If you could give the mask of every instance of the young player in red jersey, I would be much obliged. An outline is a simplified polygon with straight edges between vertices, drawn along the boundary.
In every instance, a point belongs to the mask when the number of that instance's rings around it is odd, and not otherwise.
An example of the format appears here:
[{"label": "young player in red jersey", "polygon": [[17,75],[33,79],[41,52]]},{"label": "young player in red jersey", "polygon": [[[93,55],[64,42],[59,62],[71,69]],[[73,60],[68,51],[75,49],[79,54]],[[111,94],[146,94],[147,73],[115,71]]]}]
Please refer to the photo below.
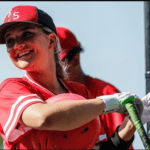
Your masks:
[{"label": "young player in red jersey", "polygon": [[[93,121],[96,127],[100,127],[99,123],[95,119],[103,113],[118,112],[122,113],[126,112],[126,107],[120,103],[128,97],[135,97],[135,104],[138,108],[139,114],[142,114],[143,107],[142,102],[133,92],[127,92],[119,93],[107,96],[99,96],[95,98],[92,98],[86,87],[79,83],[71,82],[67,82],[60,78],[60,72],[61,66],[59,66],[57,53],[60,49],[55,26],[51,17],[46,13],[34,6],[14,6],[6,17],[3,24],[0,27],[0,44],[6,44],[8,55],[15,66],[20,69],[26,71],[26,75],[21,78],[10,78],[3,81],[0,86],[0,99],[1,103],[0,108],[0,132],[5,144],[3,149],[64,149],[67,145],[62,145],[62,140],[66,143],[73,143],[71,148],[74,149],[76,143],[72,142],[76,139],[80,144],[78,142],[78,149],[92,149],[95,144],[91,139],[97,140],[95,136],[100,129],[93,127],[89,130],[89,126],[76,135],[69,133],[79,128]],[[132,143],[134,137],[135,127],[127,116],[123,122],[116,130],[112,137],[102,145],[101,149],[108,149],[109,147],[117,149],[127,149]],[[92,137],[88,136],[79,142],[77,137],[84,133],[91,133],[92,130],[95,134]],[[68,97],[60,94],[71,94],[69,98]],[[73,94],[79,94],[73,97]]]}]

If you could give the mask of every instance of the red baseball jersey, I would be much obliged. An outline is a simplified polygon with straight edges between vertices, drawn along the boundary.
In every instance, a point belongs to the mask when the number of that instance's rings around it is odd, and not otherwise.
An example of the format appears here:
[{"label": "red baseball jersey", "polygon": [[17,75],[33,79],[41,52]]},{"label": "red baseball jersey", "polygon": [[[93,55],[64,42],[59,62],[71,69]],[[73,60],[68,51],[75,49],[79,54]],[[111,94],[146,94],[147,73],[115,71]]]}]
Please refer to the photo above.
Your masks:
[{"label": "red baseball jersey", "polygon": [[[5,142],[4,149],[14,149],[22,147],[23,149],[23,144],[28,145],[28,149],[38,149],[45,148],[45,146],[43,148],[43,142],[46,143],[46,141],[41,140],[43,139],[44,134],[49,135],[47,131],[39,132],[41,130],[36,130],[19,123],[19,120],[23,111],[30,105],[36,103],[46,103],[46,100],[56,94],[48,90],[30,78],[28,74],[21,78],[10,78],[3,81],[0,86],[0,98],[1,102],[0,107],[0,115],[1,113],[0,120],[0,131],[1,135]],[[68,91],[69,93],[73,93],[78,94],[88,99],[92,98],[91,97],[90,93],[87,89],[83,84],[71,82],[69,81],[67,82],[61,79],[60,82]],[[47,140],[47,143],[51,143],[49,142]],[[32,133],[34,134],[29,134]]]},{"label": "red baseball jersey", "polygon": [[[100,131],[100,135],[99,137],[100,141],[106,141],[109,137],[110,139],[111,135],[115,132],[117,126],[121,124],[122,124],[123,121],[125,116],[126,116],[125,114],[117,113],[110,113],[106,114],[100,115],[101,125],[104,129]],[[120,92],[116,87],[109,83],[99,79],[88,76],[87,80],[85,85],[90,92],[91,92],[92,98],[94,98],[98,96],[106,95],[110,95],[116,93],[120,93]],[[132,150],[133,148],[132,144],[129,149]]]},{"label": "red baseball jersey", "polygon": [[[92,96],[92,98],[94,98],[98,96],[106,95],[110,95],[116,93],[120,93],[120,91],[115,87],[111,84],[99,79],[90,77],[89,75],[88,77],[85,85],[90,92],[91,92]],[[111,136],[115,131],[117,126],[121,124],[122,124],[123,120],[124,120],[125,114],[117,113],[107,113],[109,114],[105,114],[100,116],[101,120],[102,123],[105,130],[105,135],[104,133],[103,137],[108,138],[112,137]]]}]

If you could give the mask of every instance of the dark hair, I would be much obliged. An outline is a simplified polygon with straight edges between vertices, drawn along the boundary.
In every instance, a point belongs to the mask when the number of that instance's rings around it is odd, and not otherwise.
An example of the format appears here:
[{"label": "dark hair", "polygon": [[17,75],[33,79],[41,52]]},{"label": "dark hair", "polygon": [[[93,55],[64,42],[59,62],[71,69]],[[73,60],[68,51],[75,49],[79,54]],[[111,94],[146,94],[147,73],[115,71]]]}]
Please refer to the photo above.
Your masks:
[{"label": "dark hair", "polygon": [[75,47],[74,47],[70,50],[66,56],[62,61],[64,60],[71,61],[77,53],[83,52],[84,51],[82,47],[81,46],[80,44],[79,46]]}]

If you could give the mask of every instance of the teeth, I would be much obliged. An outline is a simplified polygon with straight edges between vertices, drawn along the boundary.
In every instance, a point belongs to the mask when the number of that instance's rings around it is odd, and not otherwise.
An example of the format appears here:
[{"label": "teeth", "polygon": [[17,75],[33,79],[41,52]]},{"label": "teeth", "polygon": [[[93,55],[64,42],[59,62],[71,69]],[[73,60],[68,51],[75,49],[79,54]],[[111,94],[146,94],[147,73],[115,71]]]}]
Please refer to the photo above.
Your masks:
[{"label": "teeth", "polygon": [[18,55],[18,57],[22,57],[22,56],[30,53],[30,51],[25,51],[27,52],[23,52]]}]

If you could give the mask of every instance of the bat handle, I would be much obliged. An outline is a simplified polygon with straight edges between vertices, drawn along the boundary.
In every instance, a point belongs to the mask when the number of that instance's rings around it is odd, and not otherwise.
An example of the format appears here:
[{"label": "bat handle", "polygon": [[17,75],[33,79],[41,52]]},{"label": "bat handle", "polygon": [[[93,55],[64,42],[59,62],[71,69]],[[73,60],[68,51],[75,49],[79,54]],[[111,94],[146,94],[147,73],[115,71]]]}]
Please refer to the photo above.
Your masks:
[{"label": "bat handle", "polygon": [[138,132],[144,146],[146,150],[150,150],[150,146],[148,137],[142,123],[138,113],[134,104],[134,99],[136,98],[132,97],[130,97],[128,98],[123,101],[122,102],[123,106],[124,104],[128,112],[130,117],[131,117],[133,123],[137,131]]}]

